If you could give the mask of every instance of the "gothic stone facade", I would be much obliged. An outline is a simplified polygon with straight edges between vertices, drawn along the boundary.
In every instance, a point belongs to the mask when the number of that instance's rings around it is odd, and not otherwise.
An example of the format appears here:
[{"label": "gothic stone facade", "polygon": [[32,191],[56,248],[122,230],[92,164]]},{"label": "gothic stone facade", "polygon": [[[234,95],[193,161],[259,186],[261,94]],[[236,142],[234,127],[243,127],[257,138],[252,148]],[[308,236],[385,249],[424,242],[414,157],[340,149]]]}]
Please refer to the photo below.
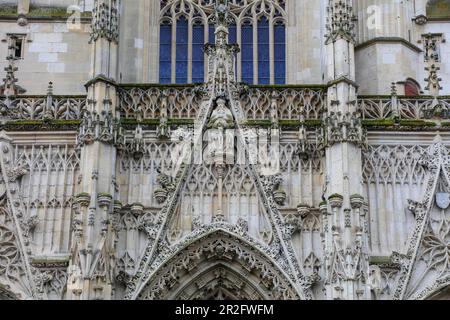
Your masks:
[{"label": "gothic stone facade", "polygon": [[[88,1],[0,0],[1,63],[5,70],[0,92],[0,299],[349,299],[445,299],[450,297],[450,97],[450,47],[450,1],[330,0],[97,0]],[[182,16],[190,22],[205,20],[214,41],[204,46],[205,80],[200,84],[150,84],[159,82],[160,24]],[[260,19],[285,26],[285,85],[276,85],[276,51],[270,50],[269,85],[244,84],[243,41],[238,35],[236,44],[229,43],[230,25],[241,26]],[[256,53],[252,77],[258,81]],[[172,69],[169,79],[176,80],[178,70]],[[187,73],[187,83],[199,75]],[[188,49],[189,66],[195,55]]]}]

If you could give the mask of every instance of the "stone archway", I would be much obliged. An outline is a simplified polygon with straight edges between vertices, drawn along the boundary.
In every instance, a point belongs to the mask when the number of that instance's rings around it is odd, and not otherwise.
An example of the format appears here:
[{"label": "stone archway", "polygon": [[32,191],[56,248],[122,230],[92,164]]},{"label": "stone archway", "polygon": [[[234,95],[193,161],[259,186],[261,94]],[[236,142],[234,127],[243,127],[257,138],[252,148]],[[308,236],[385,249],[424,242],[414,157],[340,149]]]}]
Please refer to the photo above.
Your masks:
[{"label": "stone archway", "polygon": [[225,230],[216,230],[199,236],[192,240],[179,246],[177,251],[165,260],[150,276],[136,298],[140,300],[165,300],[188,299],[207,300],[212,299],[261,300],[289,300],[300,299],[300,295],[288,275],[265,253],[261,249],[242,238]]},{"label": "stone archway", "polygon": [[266,300],[270,299],[270,292],[266,292],[259,284],[259,279],[253,274],[241,268],[240,269],[224,260],[220,260],[212,263],[203,263],[202,266],[197,266],[198,271],[188,277],[174,289],[174,291],[168,298],[172,300]]}]

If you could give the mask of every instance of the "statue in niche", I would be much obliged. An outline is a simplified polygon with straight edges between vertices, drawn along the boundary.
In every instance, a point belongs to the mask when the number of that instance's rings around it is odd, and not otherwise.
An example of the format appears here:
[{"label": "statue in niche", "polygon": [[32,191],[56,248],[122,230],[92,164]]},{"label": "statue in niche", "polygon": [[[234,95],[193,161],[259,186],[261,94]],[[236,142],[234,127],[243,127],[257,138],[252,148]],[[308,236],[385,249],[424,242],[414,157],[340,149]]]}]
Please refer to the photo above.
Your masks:
[{"label": "statue in niche", "polygon": [[217,105],[211,115],[210,120],[208,124],[208,128],[212,128],[217,129],[221,128],[224,129],[229,129],[234,127],[234,119],[232,113],[228,107],[226,105],[226,101],[222,98],[218,98],[216,102]]}]

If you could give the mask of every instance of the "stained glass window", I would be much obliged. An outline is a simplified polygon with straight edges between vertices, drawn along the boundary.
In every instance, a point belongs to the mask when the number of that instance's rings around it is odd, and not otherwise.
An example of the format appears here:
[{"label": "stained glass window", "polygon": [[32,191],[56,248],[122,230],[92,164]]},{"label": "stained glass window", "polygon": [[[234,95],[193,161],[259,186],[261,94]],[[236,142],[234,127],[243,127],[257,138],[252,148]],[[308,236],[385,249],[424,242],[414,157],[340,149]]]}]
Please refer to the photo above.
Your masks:
[{"label": "stained glass window", "polygon": [[253,29],[252,25],[247,23],[242,26],[242,40],[241,38],[242,46],[242,51],[241,60],[242,72],[241,70],[242,77],[242,81],[248,83],[253,83]]},{"label": "stained glass window", "polygon": [[270,32],[269,27],[269,23],[266,17],[262,17],[258,23],[258,84],[270,84],[270,40],[269,36]]},{"label": "stained glass window", "polygon": [[[237,0],[230,16],[233,20],[229,26],[228,40],[230,44],[239,44],[241,51],[235,58],[236,78],[250,84],[285,84],[287,71],[286,58],[286,14],[283,2],[276,2],[272,0],[265,0],[266,4],[262,7],[259,1],[243,2]],[[184,0],[184,5],[180,6],[179,0],[166,0],[161,6],[160,55],[160,83],[177,83],[181,84],[203,82],[205,78],[207,65],[205,61],[206,57],[204,50],[204,43],[215,43],[215,26],[213,22],[210,6],[203,2],[195,0]]]},{"label": "stained glass window", "polygon": [[236,24],[231,24],[229,27],[229,43],[232,44],[236,44],[237,42],[237,33]]},{"label": "stained glass window", "polygon": [[162,24],[160,27],[160,63],[159,67],[160,73],[159,80],[161,84],[166,84],[171,82],[171,64],[172,56],[171,58],[172,36],[172,26],[169,24]]},{"label": "stained glass window", "polygon": [[187,83],[188,79],[188,24],[187,19],[182,15],[177,22],[176,33],[176,83],[182,84]]},{"label": "stained glass window", "polygon": [[274,25],[274,68],[275,84],[285,84],[286,80],[286,38],[285,25],[281,23]]},{"label": "stained glass window", "polygon": [[193,27],[192,53],[192,83],[200,83],[204,81],[204,49],[203,51],[204,43],[204,27],[201,23],[196,23]]},{"label": "stained glass window", "polygon": [[215,43],[215,28],[214,24],[209,24],[209,33],[208,31],[209,37],[208,42],[212,44]]}]

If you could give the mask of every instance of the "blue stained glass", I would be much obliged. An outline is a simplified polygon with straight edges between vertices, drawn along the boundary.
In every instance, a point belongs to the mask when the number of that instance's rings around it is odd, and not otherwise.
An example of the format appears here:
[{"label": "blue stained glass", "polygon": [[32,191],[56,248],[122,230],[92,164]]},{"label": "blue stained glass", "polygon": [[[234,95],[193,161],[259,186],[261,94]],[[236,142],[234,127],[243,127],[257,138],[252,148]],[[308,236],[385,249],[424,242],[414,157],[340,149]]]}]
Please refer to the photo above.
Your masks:
[{"label": "blue stained glass", "polygon": [[269,23],[266,17],[262,17],[258,24],[258,84],[270,84],[270,54],[269,31],[270,33],[269,27]]},{"label": "blue stained glass", "polygon": [[193,32],[192,55],[192,82],[195,83],[204,82],[204,53],[203,49],[204,45],[204,25],[193,25]]},{"label": "blue stained glass", "polygon": [[241,57],[242,73],[241,71],[242,77],[242,81],[253,85],[253,29],[252,25],[246,24],[242,26],[242,36],[241,34],[242,42],[242,52]]},{"label": "blue stained glass", "polygon": [[172,37],[172,26],[164,24],[160,26],[160,83],[166,84],[171,82],[171,59]]},{"label": "blue stained glass", "polygon": [[185,17],[183,15],[177,23],[176,32],[177,37],[176,38],[176,83],[182,84],[187,83],[188,77],[188,23]]},{"label": "blue stained glass", "polygon": [[233,44],[237,43],[237,29],[235,24],[231,24],[229,27],[229,38],[228,40],[230,44]]},{"label": "blue stained glass", "polygon": [[275,83],[278,84],[286,84],[286,34],[285,25],[281,24],[274,25],[274,51]]},{"label": "blue stained glass", "polygon": [[208,41],[209,43],[214,44],[215,42],[215,26],[212,24],[210,24],[209,27],[209,33],[208,37],[209,37]]}]

